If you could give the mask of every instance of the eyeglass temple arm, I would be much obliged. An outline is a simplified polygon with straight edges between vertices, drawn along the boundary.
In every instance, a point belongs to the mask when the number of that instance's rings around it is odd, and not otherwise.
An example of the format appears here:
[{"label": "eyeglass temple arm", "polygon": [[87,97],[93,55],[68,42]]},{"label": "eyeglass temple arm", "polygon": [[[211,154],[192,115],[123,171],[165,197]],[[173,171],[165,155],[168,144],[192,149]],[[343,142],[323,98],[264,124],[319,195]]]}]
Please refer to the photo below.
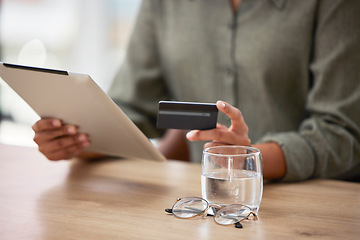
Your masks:
[{"label": "eyeglass temple arm", "polygon": [[[189,210],[181,210],[181,212],[186,213],[195,213],[199,214],[205,211],[201,211],[200,209],[193,208],[189,208]],[[166,207],[165,212],[169,213],[173,213],[174,212],[173,209],[169,208],[167,208]]]}]

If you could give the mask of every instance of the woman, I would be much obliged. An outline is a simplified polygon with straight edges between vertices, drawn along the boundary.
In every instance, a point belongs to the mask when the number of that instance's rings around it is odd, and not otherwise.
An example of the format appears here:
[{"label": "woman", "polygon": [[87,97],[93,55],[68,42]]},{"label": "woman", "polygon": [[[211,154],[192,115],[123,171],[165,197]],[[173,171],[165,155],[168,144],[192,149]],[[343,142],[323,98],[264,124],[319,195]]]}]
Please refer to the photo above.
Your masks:
[{"label": "woman", "polygon": [[[109,93],[114,100],[149,137],[155,137],[162,134],[155,126],[157,106],[158,101],[172,99],[184,101],[217,102],[218,109],[226,114],[220,115],[217,129],[206,131],[192,131],[187,134],[188,139],[196,142],[191,145],[192,158],[199,161],[203,142],[198,140],[212,141],[204,146],[226,144],[247,145],[251,144],[261,150],[263,157],[264,177],[268,179],[281,179],[285,181],[297,181],[317,177],[345,179],[357,178],[360,174],[360,74],[358,68],[360,61],[360,36],[358,24],[360,20],[357,10],[360,6],[360,1],[343,1],[339,0],[317,1],[276,0],[230,1],[228,5],[223,1],[214,0],[208,1],[147,0],[143,2],[129,46],[126,60],[120,70]],[[63,126],[59,120],[41,120],[34,125],[35,139],[40,149],[48,158],[61,159],[77,156],[90,143],[86,134],[79,134],[74,126]],[[182,131],[169,130],[164,136],[160,148],[168,157],[184,140]]]}]

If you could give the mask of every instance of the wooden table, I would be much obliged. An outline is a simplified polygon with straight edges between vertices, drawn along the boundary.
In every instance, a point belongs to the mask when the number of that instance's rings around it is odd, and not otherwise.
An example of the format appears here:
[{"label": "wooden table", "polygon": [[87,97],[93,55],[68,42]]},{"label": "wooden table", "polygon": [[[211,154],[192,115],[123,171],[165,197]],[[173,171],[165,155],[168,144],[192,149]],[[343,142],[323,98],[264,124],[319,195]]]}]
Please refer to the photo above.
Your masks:
[{"label": "wooden table", "polygon": [[221,226],[216,224],[211,217],[182,220],[164,212],[164,208],[171,207],[177,197],[194,196],[201,196],[200,183],[200,165],[173,161],[163,163],[140,160],[109,160],[85,162],[81,161],[70,161],[50,162],[33,148],[0,145],[0,240],[43,239],[162,239],[290,239],[360,239],[360,184],[328,180],[317,180],[291,184],[265,183],[263,199],[259,213],[259,221],[245,221],[243,229],[237,229],[232,226]]}]

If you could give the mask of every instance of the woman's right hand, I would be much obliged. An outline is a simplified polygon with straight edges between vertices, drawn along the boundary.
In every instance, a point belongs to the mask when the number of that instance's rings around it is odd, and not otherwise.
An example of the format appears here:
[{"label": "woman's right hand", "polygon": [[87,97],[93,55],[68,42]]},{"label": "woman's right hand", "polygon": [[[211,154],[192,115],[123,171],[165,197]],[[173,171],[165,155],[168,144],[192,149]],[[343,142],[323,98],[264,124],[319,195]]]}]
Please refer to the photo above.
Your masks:
[{"label": "woman's right hand", "polygon": [[55,160],[69,159],[78,156],[84,149],[90,145],[90,142],[86,133],[79,133],[77,127],[74,125],[63,124],[61,120],[57,119],[49,118],[42,118],[33,125],[32,128],[35,133],[34,140],[37,144],[40,152],[42,153],[50,160],[57,161]]}]

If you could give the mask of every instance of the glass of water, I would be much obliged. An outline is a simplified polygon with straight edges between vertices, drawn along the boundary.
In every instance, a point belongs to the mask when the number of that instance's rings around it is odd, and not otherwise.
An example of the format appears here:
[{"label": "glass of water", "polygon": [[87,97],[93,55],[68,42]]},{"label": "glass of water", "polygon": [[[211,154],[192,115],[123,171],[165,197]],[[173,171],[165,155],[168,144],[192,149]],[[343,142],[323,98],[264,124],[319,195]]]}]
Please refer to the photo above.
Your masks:
[{"label": "glass of water", "polygon": [[261,203],[263,188],[263,183],[262,166],[260,150],[251,147],[241,146],[231,146],[226,145],[207,148],[203,151],[202,162],[201,187],[202,191],[202,197],[212,204],[222,205],[235,204],[242,204],[247,206],[257,214]]}]

